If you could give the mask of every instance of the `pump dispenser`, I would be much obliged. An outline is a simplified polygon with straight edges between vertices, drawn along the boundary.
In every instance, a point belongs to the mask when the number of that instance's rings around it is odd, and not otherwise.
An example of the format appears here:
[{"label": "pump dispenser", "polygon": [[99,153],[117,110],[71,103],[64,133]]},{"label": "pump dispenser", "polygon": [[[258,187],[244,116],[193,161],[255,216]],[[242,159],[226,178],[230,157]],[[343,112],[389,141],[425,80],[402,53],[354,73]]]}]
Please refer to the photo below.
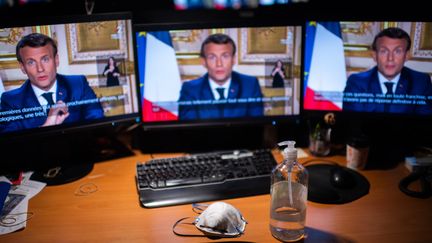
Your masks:
[{"label": "pump dispenser", "polygon": [[270,230],[273,236],[281,241],[288,242],[297,241],[305,237],[305,224],[307,201],[307,196],[308,174],[304,166],[297,162],[297,150],[295,147],[295,141],[285,141],[278,144],[280,146],[287,146],[283,151],[284,160],[273,169],[271,176],[271,187],[270,192],[271,196],[270,217]]}]

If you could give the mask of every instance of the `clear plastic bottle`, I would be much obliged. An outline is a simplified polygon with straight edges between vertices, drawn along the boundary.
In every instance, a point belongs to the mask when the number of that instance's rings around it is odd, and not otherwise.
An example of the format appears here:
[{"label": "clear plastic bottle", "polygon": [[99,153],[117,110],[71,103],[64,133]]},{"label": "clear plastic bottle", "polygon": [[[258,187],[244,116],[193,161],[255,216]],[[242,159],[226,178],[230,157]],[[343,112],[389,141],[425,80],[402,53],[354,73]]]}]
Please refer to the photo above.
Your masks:
[{"label": "clear plastic bottle", "polygon": [[297,241],[305,237],[305,225],[307,202],[308,171],[297,161],[297,150],[294,146],[296,141],[286,141],[279,143],[279,146],[287,145],[283,152],[284,160],[273,169],[271,177],[271,188],[270,192],[271,196],[270,217],[270,230],[273,236],[278,239],[285,242]]}]

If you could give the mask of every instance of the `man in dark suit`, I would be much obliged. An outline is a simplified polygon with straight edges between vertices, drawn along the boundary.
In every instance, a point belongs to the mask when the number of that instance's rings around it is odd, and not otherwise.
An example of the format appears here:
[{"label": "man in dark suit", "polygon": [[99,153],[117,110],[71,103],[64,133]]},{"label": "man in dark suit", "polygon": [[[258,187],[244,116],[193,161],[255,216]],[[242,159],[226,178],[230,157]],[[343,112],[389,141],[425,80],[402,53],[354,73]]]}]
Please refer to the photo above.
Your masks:
[{"label": "man in dark suit", "polygon": [[344,94],[343,110],[348,111],[373,112],[381,112],[432,115],[432,85],[430,76],[428,74],[419,72],[403,66],[408,58],[408,52],[411,45],[411,41],[409,35],[403,30],[399,28],[388,28],[381,31],[375,38],[372,45],[373,53],[373,58],[377,66],[365,72],[350,75],[347,81]]},{"label": "man in dark suit", "polygon": [[235,55],[236,49],[234,41],[228,36],[224,34],[212,34],[201,44],[201,55],[202,64],[207,68],[208,72],[203,76],[194,80],[184,82],[181,89],[179,101],[179,120],[206,119],[245,117],[250,117],[263,116],[262,92],[257,78],[239,73],[232,70],[235,63]]},{"label": "man in dark suit", "polygon": [[10,120],[3,120],[0,124],[0,132],[16,131],[29,128],[42,127],[89,120],[96,119],[104,117],[103,110],[94,92],[90,87],[84,75],[71,75],[69,76],[57,74],[57,68],[59,64],[59,57],[57,51],[57,46],[53,39],[42,34],[36,33],[32,33],[22,38],[18,43],[16,47],[16,54],[21,70],[29,77],[20,88],[8,91],[3,93],[1,99],[1,108],[2,114],[8,114],[8,112],[14,111],[15,118]]}]

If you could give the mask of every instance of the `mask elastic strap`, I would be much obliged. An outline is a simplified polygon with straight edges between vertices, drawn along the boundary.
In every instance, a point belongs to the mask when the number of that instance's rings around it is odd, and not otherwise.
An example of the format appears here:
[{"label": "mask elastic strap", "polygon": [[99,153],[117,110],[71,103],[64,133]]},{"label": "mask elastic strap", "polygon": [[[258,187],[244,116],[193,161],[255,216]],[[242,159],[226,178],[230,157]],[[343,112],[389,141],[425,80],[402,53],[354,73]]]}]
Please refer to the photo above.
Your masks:
[{"label": "mask elastic strap", "polygon": [[[186,222],[182,223],[182,221],[192,217],[184,217],[186,218],[182,218],[175,223],[172,228],[173,233],[179,236],[194,237],[206,237],[205,235],[201,235],[187,234],[179,233],[176,231],[176,227],[180,224],[195,225],[194,222]],[[200,214],[210,205],[206,204],[193,203],[192,205],[192,209],[195,213]]]},{"label": "mask elastic strap", "polygon": [[189,237],[208,237],[204,235],[188,234],[179,233],[174,229],[180,224],[194,225],[194,224],[190,222],[186,222],[182,223],[185,219],[188,219],[192,217],[186,217],[184,218],[183,218],[179,220],[173,225],[172,230],[174,234],[178,236]]},{"label": "mask elastic strap", "polygon": [[208,204],[203,204],[197,203],[193,203],[192,205],[192,209],[195,213],[200,214],[210,205]]}]

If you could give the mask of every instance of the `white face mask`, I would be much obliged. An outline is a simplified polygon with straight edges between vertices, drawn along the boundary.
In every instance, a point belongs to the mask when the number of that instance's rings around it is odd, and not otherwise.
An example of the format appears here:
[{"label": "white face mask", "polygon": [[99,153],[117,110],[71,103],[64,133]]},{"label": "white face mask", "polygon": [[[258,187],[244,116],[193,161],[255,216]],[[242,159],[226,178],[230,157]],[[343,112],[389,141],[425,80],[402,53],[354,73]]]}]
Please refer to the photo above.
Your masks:
[{"label": "white face mask", "polygon": [[[229,204],[224,202],[216,202],[208,206],[199,204],[194,204],[193,207],[194,210],[202,210],[199,206],[207,206],[207,207],[195,220],[193,224],[202,232],[207,236],[216,237],[237,237],[244,233],[247,222],[236,208]],[[186,235],[178,233],[174,230],[177,224],[181,222],[183,219],[176,223],[173,227],[174,233],[181,236],[193,236],[191,235]]]},{"label": "white face mask", "polygon": [[242,234],[244,231],[247,223],[238,210],[230,204],[222,202],[215,202],[209,206],[196,218],[195,222],[195,226],[206,235],[218,236],[223,237],[236,237]]}]

